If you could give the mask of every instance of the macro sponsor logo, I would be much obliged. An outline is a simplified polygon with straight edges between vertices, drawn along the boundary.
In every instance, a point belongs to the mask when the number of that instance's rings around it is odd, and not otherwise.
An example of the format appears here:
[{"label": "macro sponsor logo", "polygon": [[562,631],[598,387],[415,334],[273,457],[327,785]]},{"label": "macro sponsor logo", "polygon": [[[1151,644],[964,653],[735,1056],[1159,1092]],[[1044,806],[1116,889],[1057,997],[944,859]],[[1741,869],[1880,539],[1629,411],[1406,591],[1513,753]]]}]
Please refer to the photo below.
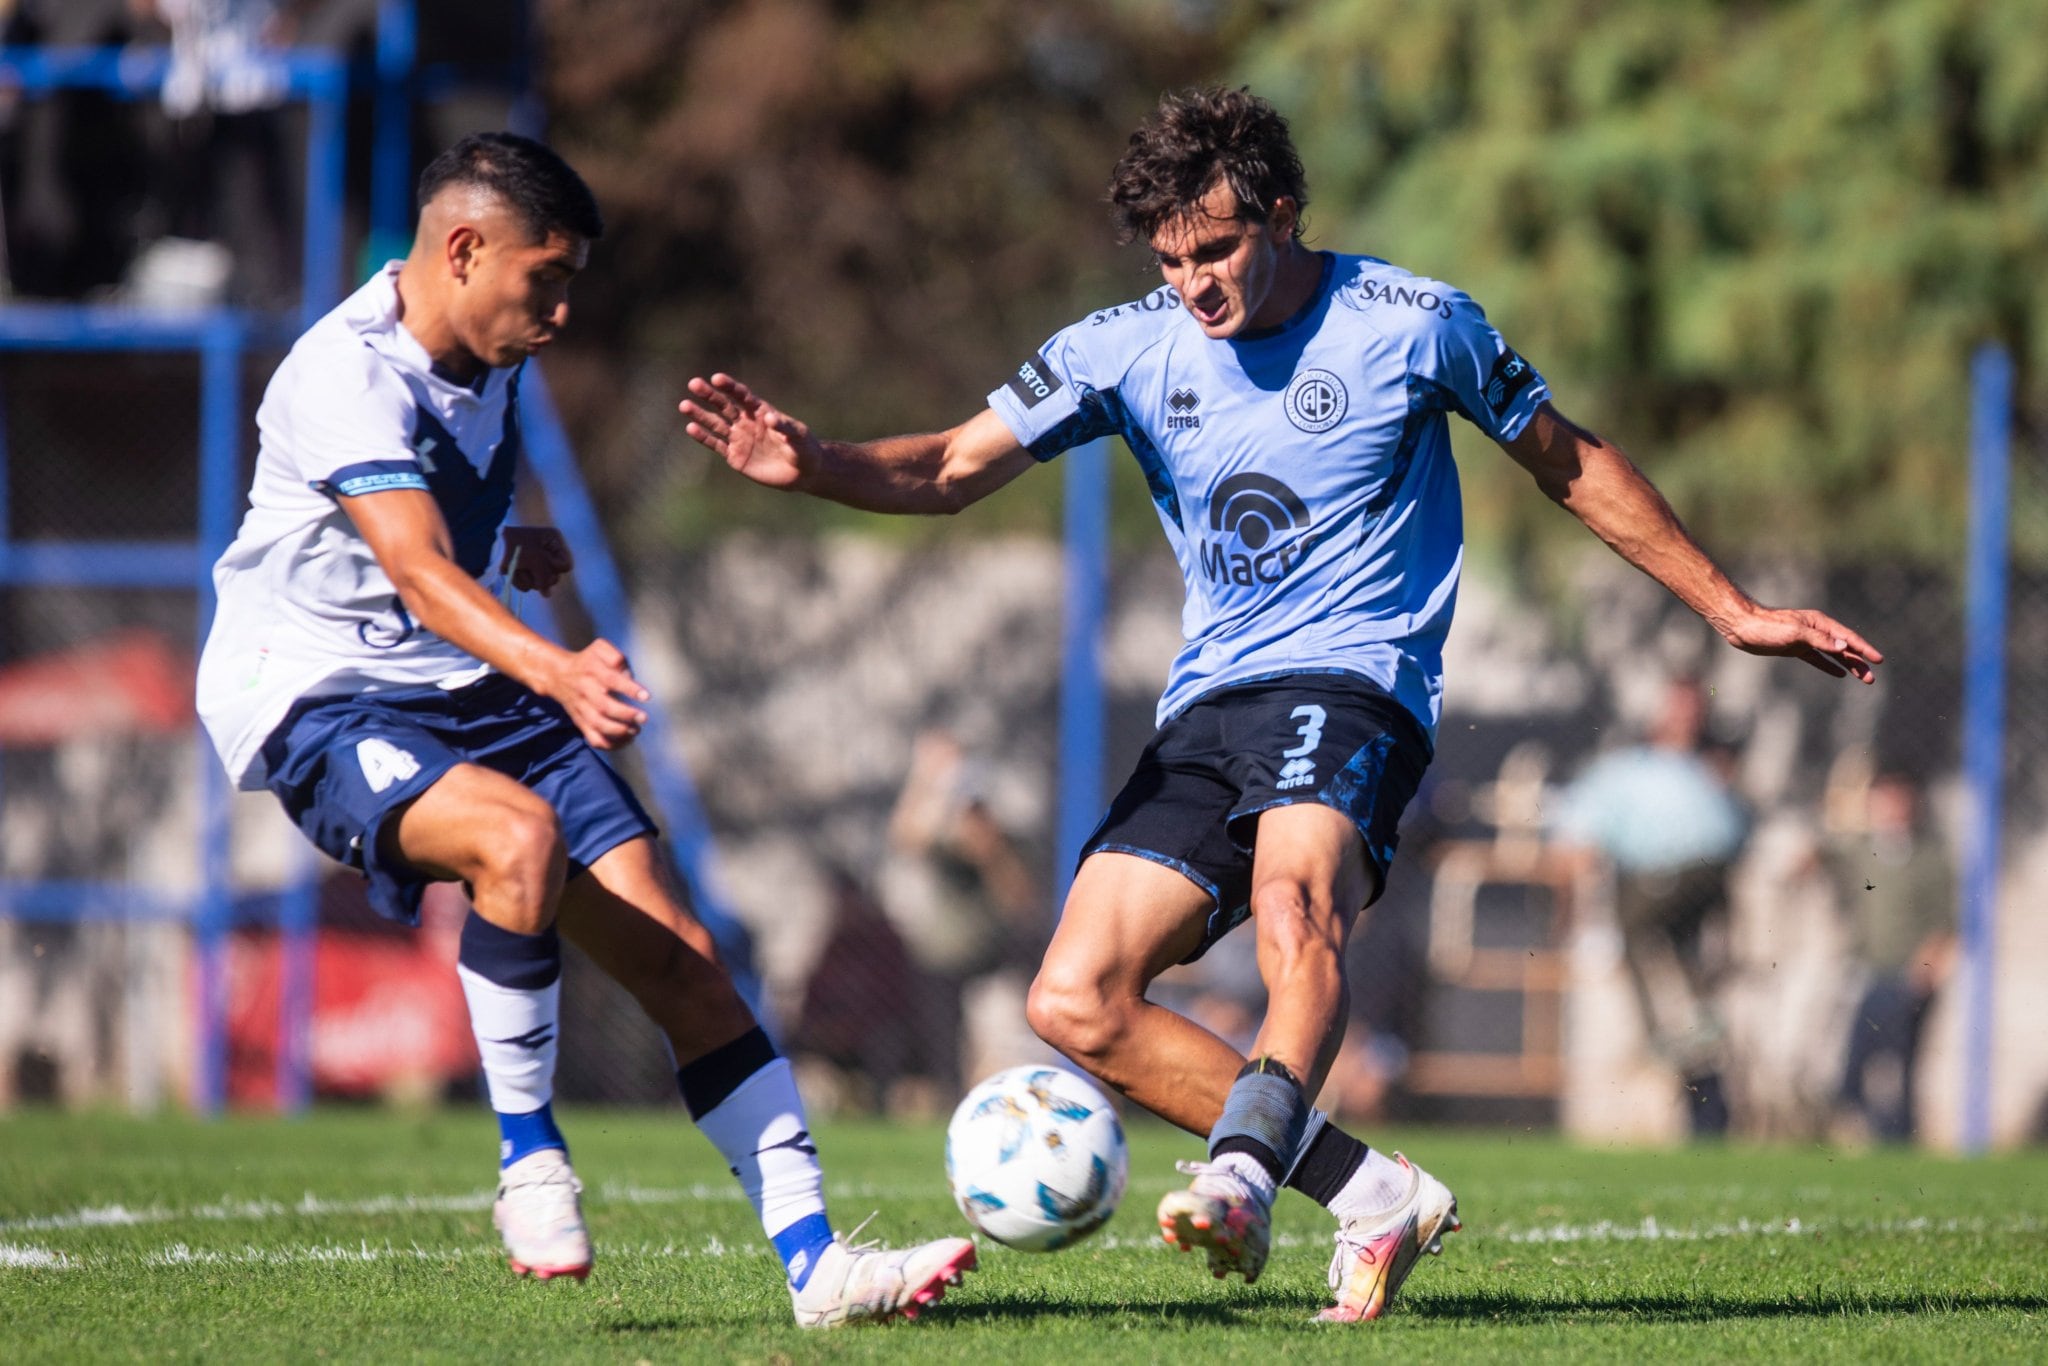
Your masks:
[{"label": "macro sponsor logo", "polygon": [[1448,320],[1452,315],[1450,303],[1434,291],[1413,289],[1405,286],[1396,286],[1368,280],[1358,286],[1359,295],[1367,303],[1379,302],[1402,305],[1436,313],[1441,318]]},{"label": "macro sponsor logo", "polygon": [[1007,386],[1027,408],[1034,408],[1062,387],[1062,381],[1052,370],[1041,353],[1019,366]]},{"label": "macro sponsor logo", "polygon": [[1199,544],[1202,573],[1213,582],[1241,585],[1277,583],[1297,566],[1317,541],[1312,533],[1289,538],[1291,533],[1306,532],[1310,522],[1308,510],[1297,494],[1280,480],[1259,473],[1243,473],[1227,479],[1215,489],[1210,500],[1210,529],[1215,535]]},{"label": "macro sponsor logo", "polygon": [[1298,374],[1289,385],[1284,396],[1284,409],[1290,421],[1301,430],[1314,434],[1327,431],[1341,421],[1348,408],[1348,393],[1337,376],[1327,370],[1311,369]]},{"label": "macro sponsor logo", "polygon": [[1187,430],[1198,429],[1201,424],[1200,416],[1194,411],[1200,406],[1200,396],[1188,387],[1178,387],[1172,391],[1168,398],[1167,405],[1170,410],[1165,420],[1167,430]]}]

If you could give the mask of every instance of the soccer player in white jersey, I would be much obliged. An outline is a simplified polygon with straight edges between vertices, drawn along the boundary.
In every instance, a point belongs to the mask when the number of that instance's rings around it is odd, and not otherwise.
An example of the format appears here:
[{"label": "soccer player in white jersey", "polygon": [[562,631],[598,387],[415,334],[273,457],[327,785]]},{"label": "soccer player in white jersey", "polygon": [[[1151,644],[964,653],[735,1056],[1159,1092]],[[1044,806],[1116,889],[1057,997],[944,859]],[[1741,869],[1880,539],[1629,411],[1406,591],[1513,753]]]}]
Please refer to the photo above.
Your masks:
[{"label": "soccer player in white jersey", "polygon": [[633,742],[649,695],[610,642],[567,651],[526,628],[485,581],[496,557],[515,587],[547,593],[572,564],[563,540],[549,529],[505,527],[520,448],[516,391],[522,366],[566,325],[568,288],[603,228],[596,204],[577,174],[544,145],[505,133],[466,137],[422,172],[415,244],[309,330],[275,373],[259,410],[260,445],[249,514],[215,572],[219,609],[199,666],[198,709],[238,786],[270,789],[310,840],[366,877],[375,910],[413,924],[426,882],[461,880],[474,905],[462,931],[459,970],[502,1139],[496,1221],[516,1273],[586,1277],[593,1259],[565,1141],[551,1113],[563,934],[630,992],[668,1040],[686,1107],[742,1184],[784,1266],[797,1320],[806,1326],[915,1316],[975,1264],[973,1243],[952,1237],[900,1252],[849,1244],[827,1222],[819,1163],[790,1071],[742,1000],[657,848],[653,822],[600,754]]},{"label": "soccer player in white jersey", "polygon": [[[1559,414],[1540,375],[1509,348],[1466,294],[1373,258],[1313,250],[1301,240],[1306,181],[1283,118],[1248,91],[1210,90],[1170,96],[1133,136],[1109,194],[1123,240],[1149,244],[1166,284],[1138,301],[1103,310],[1058,333],[990,395],[988,410],[947,431],[857,443],[827,442],[726,374],[689,381],[688,433],[754,481],[884,512],[957,511],[1077,443],[1116,433],[1136,455],[1186,580],[1185,647],[1173,663],[1155,737],[1090,841],[1027,1005],[1032,1026],[1065,1054],[1136,1102],[1209,1140],[1209,1158],[1158,1209],[1167,1241],[1206,1249],[1211,1272],[1257,1278],[1269,1248],[1269,1206],[1282,1183],[1304,1191],[1339,1217],[1327,1321],[1377,1318],[1419,1257],[1458,1225],[1452,1192],[1403,1157],[1373,1151],[1310,1107],[1337,1050],[1346,1015],[1342,949],[1355,918],[1383,888],[1400,818],[1431,756],[1441,706],[1441,656],[1462,559],[1460,505],[1445,415],[1471,420],[1532,475],[1541,490],[1708,620],[1736,649],[1799,657],[1831,674],[1870,680],[1879,652],[1821,612],[1762,607],[1712,563],[1625,454]],[[1249,915],[1270,1004],[1248,1061],[1197,1024],[1144,999],[1155,975],[1198,954]]]}]

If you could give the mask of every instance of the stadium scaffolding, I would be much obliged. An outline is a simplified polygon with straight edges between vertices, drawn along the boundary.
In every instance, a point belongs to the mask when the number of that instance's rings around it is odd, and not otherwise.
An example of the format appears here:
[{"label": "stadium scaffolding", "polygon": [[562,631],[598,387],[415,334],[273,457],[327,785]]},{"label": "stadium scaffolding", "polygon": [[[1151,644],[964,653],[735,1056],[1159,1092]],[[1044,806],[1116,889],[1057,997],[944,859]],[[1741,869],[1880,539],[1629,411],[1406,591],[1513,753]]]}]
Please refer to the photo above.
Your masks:
[{"label": "stadium scaffolding", "polygon": [[[341,57],[322,51],[290,50],[270,55],[285,97],[307,108],[300,298],[283,316],[225,305],[166,312],[119,304],[10,302],[0,312],[0,353],[165,353],[195,355],[199,362],[198,520],[190,540],[14,539],[9,514],[9,451],[4,403],[0,403],[0,589],[190,590],[198,599],[194,640],[205,640],[214,608],[211,568],[231,541],[244,504],[244,364],[255,348],[281,350],[343,297],[344,162],[349,69]],[[227,1098],[227,944],[236,928],[267,927],[278,933],[282,951],[276,1086],[279,1109],[299,1111],[312,1097],[310,1030],[320,859],[302,849],[286,887],[274,894],[237,895],[230,868],[231,789],[195,719],[198,889],[187,897],[112,878],[0,879],[0,918],[61,923],[183,922],[191,926],[196,957],[194,1062],[187,1101],[199,1114],[219,1114]],[[577,558],[577,592],[597,629],[632,657],[635,634],[623,585],[543,378],[535,371],[522,390],[528,468]],[[416,16],[413,0],[382,0],[376,53],[371,246],[388,250],[409,232]],[[744,935],[710,878],[711,834],[662,708],[651,704],[642,751],[652,794],[700,916],[736,963]],[[164,48],[0,48],[0,86],[32,98],[67,90],[93,90],[127,102],[156,96],[171,58]],[[744,978],[741,990],[757,999],[756,985]]]}]

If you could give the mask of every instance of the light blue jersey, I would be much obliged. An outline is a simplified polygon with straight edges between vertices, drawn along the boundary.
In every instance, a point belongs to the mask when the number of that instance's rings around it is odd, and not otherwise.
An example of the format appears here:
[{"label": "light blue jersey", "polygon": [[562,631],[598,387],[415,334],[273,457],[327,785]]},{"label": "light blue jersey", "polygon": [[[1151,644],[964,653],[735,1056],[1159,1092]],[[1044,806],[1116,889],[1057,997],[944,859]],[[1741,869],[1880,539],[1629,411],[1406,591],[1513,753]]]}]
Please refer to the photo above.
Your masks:
[{"label": "light blue jersey", "polygon": [[1444,415],[1458,412],[1500,442],[1517,437],[1549,394],[1542,377],[1508,347],[1468,295],[1373,258],[1324,253],[1324,274],[1308,304],[1280,328],[1224,340],[1208,339],[1169,286],[1065,328],[988,400],[1018,440],[1042,460],[1101,436],[1121,435],[1138,460],[1185,579],[1184,638],[1159,707],[1160,724],[1204,694],[1224,686],[1287,673],[1347,673],[1391,692],[1433,735],[1441,710],[1441,660],[1462,562],[1462,508]]}]

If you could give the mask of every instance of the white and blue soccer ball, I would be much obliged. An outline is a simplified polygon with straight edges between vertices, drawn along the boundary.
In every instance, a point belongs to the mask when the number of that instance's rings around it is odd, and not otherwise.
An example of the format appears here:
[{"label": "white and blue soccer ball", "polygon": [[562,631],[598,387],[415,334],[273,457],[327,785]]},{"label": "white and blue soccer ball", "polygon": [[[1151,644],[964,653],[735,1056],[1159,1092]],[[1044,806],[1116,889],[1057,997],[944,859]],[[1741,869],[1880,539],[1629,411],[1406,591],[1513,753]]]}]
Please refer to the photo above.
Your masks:
[{"label": "white and blue soccer ball", "polygon": [[1042,1253],[1066,1247],[1099,1228],[1114,1212],[1127,1185],[1128,1157],[1123,1130],[1107,1098],[1093,1084],[1071,1072],[1048,1066],[1020,1066],[1001,1071],[974,1087],[960,1103],[949,1124],[946,1147],[947,1175],[956,1204],[974,1228],[1006,1246]]}]

